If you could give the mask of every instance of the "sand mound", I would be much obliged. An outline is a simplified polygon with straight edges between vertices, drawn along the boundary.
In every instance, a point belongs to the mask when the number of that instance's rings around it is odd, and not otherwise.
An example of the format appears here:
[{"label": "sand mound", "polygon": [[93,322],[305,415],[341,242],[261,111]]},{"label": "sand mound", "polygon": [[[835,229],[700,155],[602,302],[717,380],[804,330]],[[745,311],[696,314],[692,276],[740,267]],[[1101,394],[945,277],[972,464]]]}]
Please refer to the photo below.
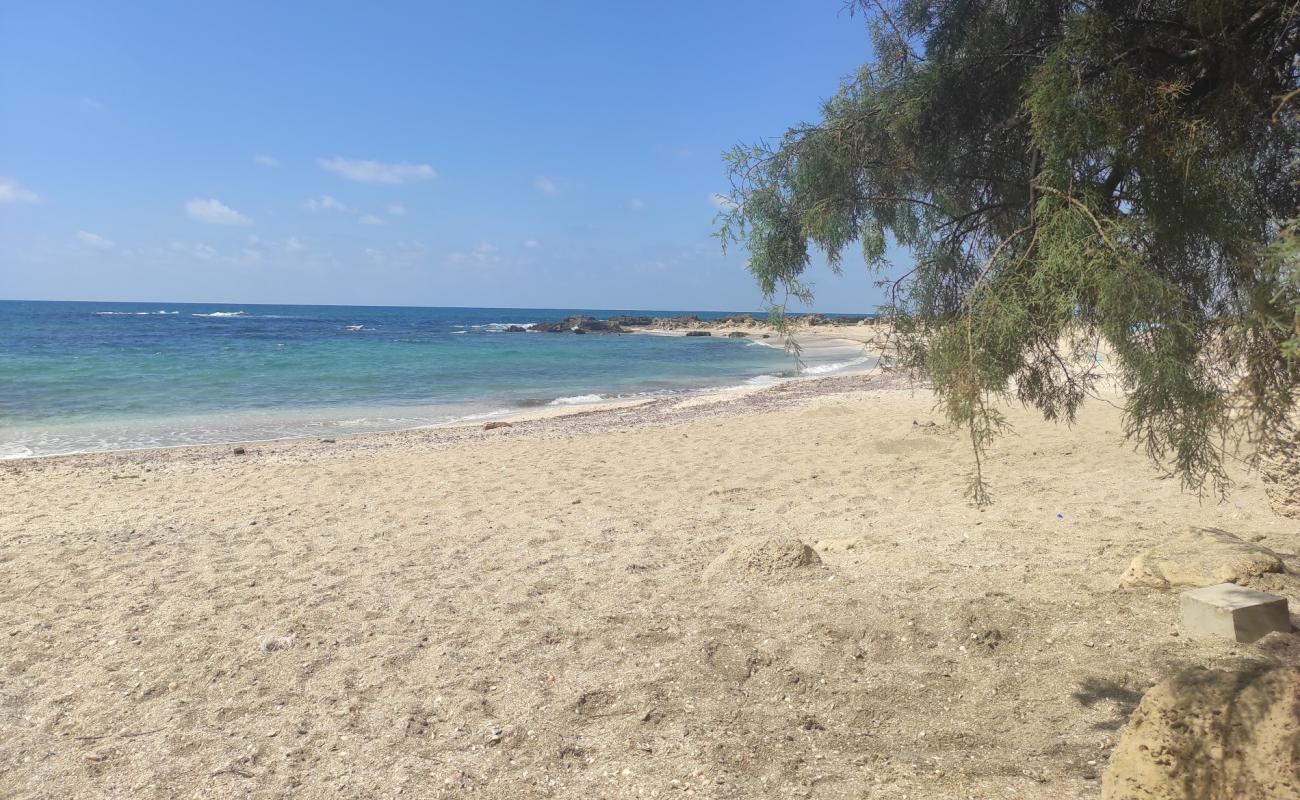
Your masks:
[{"label": "sand mound", "polygon": [[1283,563],[1276,553],[1266,548],[1245,541],[1231,533],[1215,528],[1189,527],[1184,533],[1137,556],[1121,578],[1120,585],[1125,588],[1140,587],[1168,588],[1172,586],[1187,586],[1200,587],[1223,583],[1247,584],[1265,574],[1286,572]]},{"label": "sand mound", "polygon": [[1261,449],[1260,473],[1270,505],[1275,513],[1285,517],[1300,518],[1300,434],[1292,425],[1288,425],[1276,441]]},{"label": "sand mound", "polygon": [[755,576],[773,577],[790,573],[805,567],[821,565],[821,559],[813,548],[796,538],[777,536],[769,536],[747,539],[737,542],[705,569],[705,578],[712,578],[718,576],[736,577]]},{"label": "sand mound", "polygon": [[1103,779],[1103,800],[1240,800],[1300,800],[1300,667],[1281,667],[1250,672],[1193,671],[1165,681],[1148,691],[1123,731]]}]

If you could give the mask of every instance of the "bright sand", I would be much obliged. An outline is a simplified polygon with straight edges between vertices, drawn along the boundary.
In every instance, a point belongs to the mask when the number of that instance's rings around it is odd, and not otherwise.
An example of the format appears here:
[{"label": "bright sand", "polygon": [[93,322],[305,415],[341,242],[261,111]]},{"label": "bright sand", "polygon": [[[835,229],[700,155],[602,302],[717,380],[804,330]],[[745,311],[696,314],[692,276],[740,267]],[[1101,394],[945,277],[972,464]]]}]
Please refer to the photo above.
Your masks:
[{"label": "bright sand", "polygon": [[[1225,503],[1197,502],[1121,441],[1117,409],[1094,400],[1072,430],[1011,409],[1017,432],[994,445],[987,466],[997,505],[979,512],[964,494],[972,463],[965,437],[937,424],[931,396],[883,378],[836,378],[703,402],[675,400],[528,422],[492,432],[465,428],[249,445],[244,456],[225,446],[17,461],[0,467],[0,797],[335,797],[1092,798],[1119,727],[1150,683],[1185,665],[1219,666],[1300,656],[1293,637],[1275,635],[1252,646],[1176,636],[1177,593],[1117,590],[1118,577],[1136,553],[1191,524],[1218,526],[1294,555],[1300,524],[1273,517],[1253,475]],[[740,540],[774,533],[815,545],[823,564],[765,572],[715,560]]]}]

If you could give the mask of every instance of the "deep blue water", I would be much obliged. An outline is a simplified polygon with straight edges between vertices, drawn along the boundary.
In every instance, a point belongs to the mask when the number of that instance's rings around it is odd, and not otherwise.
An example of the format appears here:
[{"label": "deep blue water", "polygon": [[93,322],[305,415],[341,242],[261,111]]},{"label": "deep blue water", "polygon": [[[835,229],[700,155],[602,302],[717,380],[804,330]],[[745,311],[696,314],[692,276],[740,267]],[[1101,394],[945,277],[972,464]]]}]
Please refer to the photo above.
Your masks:
[{"label": "deep blue water", "polygon": [[[716,387],[791,373],[792,357],[776,348],[717,337],[680,338],[639,335],[576,335],[503,332],[504,325],[557,319],[577,313],[600,317],[629,313],[669,316],[684,312],[552,309],[495,309],[0,301],[0,457],[355,432],[445,423],[537,406]],[[707,319],[721,312],[690,312]]]}]

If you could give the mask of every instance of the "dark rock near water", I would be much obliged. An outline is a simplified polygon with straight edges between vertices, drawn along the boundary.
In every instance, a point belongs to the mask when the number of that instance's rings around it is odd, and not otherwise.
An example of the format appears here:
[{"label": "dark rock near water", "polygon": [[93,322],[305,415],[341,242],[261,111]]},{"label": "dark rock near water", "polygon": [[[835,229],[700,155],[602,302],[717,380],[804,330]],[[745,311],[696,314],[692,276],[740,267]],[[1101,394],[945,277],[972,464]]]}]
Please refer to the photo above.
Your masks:
[{"label": "dark rock near water", "polygon": [[685,333],[685,336],[690,337],[708,337],[712,336],[712,333],[708,331],[690,330]]},{"label": "dark rock near water", "polygon": [[236,455],[246,455],[246,448],[242,447],[233,447],[232,453]]},{"label": "dark rock near water", "polygon": [[727,334],[728,338],[746,338],[749,336],[744,332],[738,331],[734,331]]},{"label": "dark rock near water", "polygon": [[624,330],[617,322],[582,316],[572,316],[556,322],[540,322],[534,325],[533,330],[550,333],[562,333],[566,332],[579,333],[620,333]]},{"label": "dark rock near water", "polygon": [[511,423],[503,421],[495,421],[484,424],[483,430],[488,431],[501,428],[508,428],[513,427]]},{"label": "dark rock near water", "polygon": [[637,316],[621,315],[612,317],[608,321],[614,324],[627,327],[647,327],[653,324],[653,319],[648,316]]},{"label": "dark rock near water", "polygon": [[504,331],[514,333],[519,332],[526,332],[528,329],[522,326],[516,325],[509,325]]}]

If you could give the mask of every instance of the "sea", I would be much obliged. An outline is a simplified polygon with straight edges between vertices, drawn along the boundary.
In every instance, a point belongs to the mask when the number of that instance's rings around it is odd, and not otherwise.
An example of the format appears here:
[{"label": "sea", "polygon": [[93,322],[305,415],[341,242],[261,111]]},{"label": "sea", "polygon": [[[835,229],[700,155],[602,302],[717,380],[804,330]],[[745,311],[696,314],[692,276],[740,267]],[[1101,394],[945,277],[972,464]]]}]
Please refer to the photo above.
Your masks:
[{"label": "sea", "polygon": [[776,340],[596,334],[507,333],[507,327],[559,319],[576,314],[602,318],[623,314],[662,317],[693,313],[706,320],[735,312],[605,309],[524,309],[0,301],[0,459],[296,437],[321,437],[488,420],[531,409],[680,394],[782,381],[856,368],[866,357],[806,357],[801,368]]}]

